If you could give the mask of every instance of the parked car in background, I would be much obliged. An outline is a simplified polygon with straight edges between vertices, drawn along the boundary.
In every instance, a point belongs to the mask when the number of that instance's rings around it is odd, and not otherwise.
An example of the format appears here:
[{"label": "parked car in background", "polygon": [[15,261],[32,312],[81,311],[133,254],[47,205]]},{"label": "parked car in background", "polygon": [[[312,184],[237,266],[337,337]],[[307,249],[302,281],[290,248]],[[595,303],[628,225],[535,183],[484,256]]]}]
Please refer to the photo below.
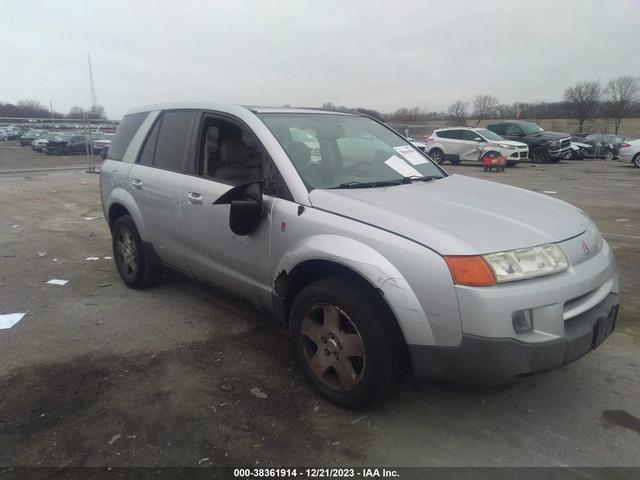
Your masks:
[{"label": "parked car in background", "polygon": [[626,163],[630,163],[636,167],[640,169],[640,139],[636,139],[634,140],[628,140],[624,142],[620,145],[618,156],[618,160]]},{"label": "parked car in background", "polygon": [[92,133],[91,138],[96,140],[92,140],[93,147],[91,152],[96,155],[101,155],[102,149],[109,146],[114,135],[115,134],[109,133]]},{"label": "parked car in background", "polygon": [[[366,116],[325,110],[268,108],[189,103],[135,109],[122,119],[101,170],[100,184],[103,213],[111,233],[114,263],[124,284],[136,290],[157,282],[163,265],[201,279],[273,313],[289,333],[301,369],[317,392],[340,406],[359,409],[393,392],[404,365],[411,365],[417,377],[495,384],[509,383],[524,375],[561,367],[598,347],[613,331],[617,317],[619,288],[613,252],[593,221],[583,211],[563,201],[523,189],[461,175],[450,175],[392,129]],[[312,163],[310,147],[292,138],[292,129],[309,131],[321,142],[320,160]]]},{"label": "parked car in background", "polygon": [[8,133],[6,129],[0,129],[0,141],[4,141],[8,140]]},{"label": "parked car in background", "polygon": [[581,137],[577,137],[573,136],[571,140],[570,150],[565,153],[565,159],[577,160],[581,160],[590,156],[593,156],[594,148],[591,144],[585,143]]},{"label": "parked car in background", "polygon": [[522,161],[528,160],[529,150],[527,144],[511,140],[507,140],[495,133],[484,128],[456,127],[438,129],[426,138],[426,149],[430,157],[435,161],[440,164],[447,160],[453,164],[457,164],[464,160],[480,162],[487,156],[504,156],[507,160],[507,165],[512,166]]},{"label": "parked car in background", "polygon": [[570,149],[571,140],[571,136],[565,133],[546,131],[535,123],[522,121],[506,121],[498,123],[490,124],[486,128],[505,138],[522,142],[528,145],[529,149],[529,155],[532,162],[539,163],[557,162],[561,160]]},{"label": "parked car in background", "polygon": [[44,130],[37,130],[33,129],[26,132],[21,136],[19,141],[21,146],[26,146],[31,145],[32,141],[48,134],[48,131]]},{"label": "parked car in background", "polygon": [[48,135],[39,137],[31,142],[31,145],[34,151],[40,152],[44,152],[46,150],[46,146],[48,142],[48,140],[53,135],[49,134]]},{"label": "parked car in background", "polygon": [[617,157],[621,146],[625,141],[625,137],[611,134],[593,133],[584,134],[583,141],[588,144],[592,145],[593,149],[591,156],[608,160],[610,160]]},{"label": "parked car in background", "polygon": [[88,135],[82,135],[66,133],[67,134],[61,134],[48,141],[46,148],[46,153],[50,155],[71,155],[80,153],[85,154],[89,152],[90,148]]}]

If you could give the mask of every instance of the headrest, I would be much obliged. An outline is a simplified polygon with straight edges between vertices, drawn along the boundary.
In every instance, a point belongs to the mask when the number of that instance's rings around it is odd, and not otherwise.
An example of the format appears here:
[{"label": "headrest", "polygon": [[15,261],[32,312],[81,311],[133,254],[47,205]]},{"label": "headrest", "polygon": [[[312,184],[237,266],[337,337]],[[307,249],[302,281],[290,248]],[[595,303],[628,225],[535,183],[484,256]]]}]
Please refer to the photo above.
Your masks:
[{"label": "headrest", "polygon": [[226,138],[220,143],[219,154],[219,163],[226,165],[241,164],[245,164],[249,151],[240,138]]},{"label": "headrest", "polygon": [[295,141],[289,144],[287,151],[290,156],[293,163],[299,166],[305,166],[310,163],[311,159],[311,149],[305,144],[301,142]]}]

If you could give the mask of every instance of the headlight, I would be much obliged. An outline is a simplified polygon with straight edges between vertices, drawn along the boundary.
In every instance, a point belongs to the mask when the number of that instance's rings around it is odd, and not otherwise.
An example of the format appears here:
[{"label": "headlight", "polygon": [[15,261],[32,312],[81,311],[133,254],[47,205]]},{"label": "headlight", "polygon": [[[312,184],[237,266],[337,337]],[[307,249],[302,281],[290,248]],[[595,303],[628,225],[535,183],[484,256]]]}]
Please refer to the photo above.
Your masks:
[{"label": "headlight", "polygon": [[500,147],[506,149],[516,149],[516,147],[511,145],[505,144],[499,144]]},{"label": "headlight", "polygon": [[495,253],[483,256],[495,275],[497,283],[501,283],[547,275],[563,271],[568,268],[568,261],[564,253],[560,247],[555,244],[548,244],[542,246]]},{"label": "headlight", "polygon": [[559,142],[557,141],[550,141],[547,143],[551,146],[558,146],[559,144]]}]

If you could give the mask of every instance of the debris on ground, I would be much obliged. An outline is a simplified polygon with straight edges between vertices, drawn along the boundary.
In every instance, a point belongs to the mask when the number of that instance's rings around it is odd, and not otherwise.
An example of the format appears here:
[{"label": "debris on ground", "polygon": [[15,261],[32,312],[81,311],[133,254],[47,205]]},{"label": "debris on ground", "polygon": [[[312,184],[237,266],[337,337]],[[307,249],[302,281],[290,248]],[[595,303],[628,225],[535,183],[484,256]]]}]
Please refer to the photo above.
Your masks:
[{"label": "debris on ground", "polygon": [[617,222],[629,222],[629,219],[623,218],[619,218],[614,220]]},{"label": "debris on ground", "polygon": [[112,437],[108,443],[108,445],[112,445],[123,435],[119,433],[112,436]]},{"label": "debris on ground", "polygon": [[88,221],[97,219],[100,217],[83,217],[83,219]]},{"label": "debris on ground", "polygon": [[108,287],[113,285],[109,282],[104,282],[100,284],[99,287]]},{"label": "debris on ground", "polygon": [[12,327],[22,319],[26,313],[13,313],[9,314],[4,314],[0,315],[0,329],[8,329]]},{"label": "debris on ground", "polygon": [[358,423],[367,417],[369,415],[363,415],[351,421],[351,425],[356,424]]},{"label": "debris on ground", "polygon": [[93,261],[100,260],[100,258],[98,257],[87,257],[86,260],[89,261]]},{"label": "debris on ground", "polygon": [[[56,279],[52,279],[46,282],[48,284],[57,285],[61,285],[61,286],[65,285],[69,282],[68,280]],[[54,260],[55,262],[55,259]]]},{"label": "debris on ground", "polygon": [[557,191],[543,191],[543,193],[550,194],[557,194]]},{"label": "debris on ground", "polygon": [[225,392],[229,392],[233,390],[233,386],[231,384],[223,383],[222,385],[221,383],[220,389]]},{"label": "debris on ground", "polygon": [[250,390],[250,391],[253,395],[257,397],[257,398],[264,399],[268,398],[268,395],[260,389],[257,387],[255,387]]},{"label": "debris on ground", "polygon": [[205,457],[198,461],[199,466],[200,465],[204,463],[209,462],[209,458],[207,457]]},{"label": "debris on ground", "polygon": [[37,252],[37,257],[40,258],[44,257],[47,253],[48,252]]}]

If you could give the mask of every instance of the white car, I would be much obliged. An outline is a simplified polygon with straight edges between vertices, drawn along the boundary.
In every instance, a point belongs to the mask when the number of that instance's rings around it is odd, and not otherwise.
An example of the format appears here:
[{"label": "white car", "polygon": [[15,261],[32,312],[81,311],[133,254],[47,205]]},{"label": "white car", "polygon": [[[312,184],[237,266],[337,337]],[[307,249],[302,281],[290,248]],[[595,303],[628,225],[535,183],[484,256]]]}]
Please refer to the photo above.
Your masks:
[{"label": "white car", "polygon": [[640,168],[640,138],[635,140],[628,140],[621,144],[618,155],[618,160],[627,163],[632,163],[635,167]]},{"label": "white car", "polygon": [[41,137],[36,139],[31,142],[32,149],[38,152],[45,152],[48,141],[47,137]]},{"label": "white car", "polygon": [[459,164],[462,160],[481,161],[486,155],[497,154],[507,157],[507,166],[513,166],[519,162],[528,160],[529,151],[528,146],[524,143],[505,139],[497,134],[487,129],[483,128],[456,127],[438,129],[426,138],[427,146],[426,150],[429,156],[441,165],[445,160],[449,160],[452,164]]}]

